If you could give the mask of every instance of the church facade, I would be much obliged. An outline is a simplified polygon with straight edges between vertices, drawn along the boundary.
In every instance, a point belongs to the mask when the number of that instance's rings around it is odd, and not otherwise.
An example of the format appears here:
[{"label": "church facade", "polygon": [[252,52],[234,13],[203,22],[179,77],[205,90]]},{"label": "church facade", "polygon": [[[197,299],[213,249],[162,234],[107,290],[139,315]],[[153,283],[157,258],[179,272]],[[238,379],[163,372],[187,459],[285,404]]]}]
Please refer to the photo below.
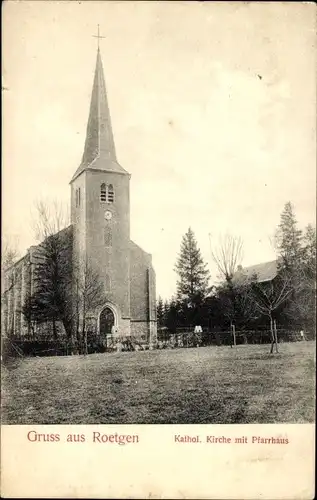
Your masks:
[{"label": "church facade", "polygon": [[[72,269],[79,269],[82,262],[88,263],[102,285],[104,293],[104,301],[99,302],[88,311],[89,326],[98,336],[116,335],[122,337],[132,336],[150,342],[156,339],[156,305],[155,274],[152,264],[152,257],[130,239],[130,174],[118,163],[112,129],[102,62],[99,47],[97,56],[83,157],[70,182],[71,198],[71,226],[65,229],[65,234],[70,235],[68,253],[72,263]],[[27,296],[32,296],[34,286],[33,279],[38,247],[34,246],[30,248],[25,256],[7,270],[3,306],[4,311],[2,328],[5,333],[24,337],[29,331],[29,326],[22,312],[22,308]]]}]

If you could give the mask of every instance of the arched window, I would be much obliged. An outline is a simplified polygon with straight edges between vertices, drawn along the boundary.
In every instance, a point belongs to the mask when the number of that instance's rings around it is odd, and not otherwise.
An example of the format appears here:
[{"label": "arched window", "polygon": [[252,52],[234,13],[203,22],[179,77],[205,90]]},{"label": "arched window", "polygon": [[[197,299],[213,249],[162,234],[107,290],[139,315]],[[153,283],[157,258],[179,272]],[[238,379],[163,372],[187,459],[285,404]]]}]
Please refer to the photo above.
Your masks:
[{"label": "arched window", "polygon": [[115,317],[113,311],[108,307],[107,307],[101,312],[99,320],[99,327],[100,335],[104,335],[111,334],[112,332],[112,328],[115,324]]},{"label": "arched window", "polygon": [[107,202],[107,189],[106,184],[102,183],[104,184],[101,184],[100,193],[100,202]]},{"label": "arched window", "polygon": [[109,203],[113,203],[114,201],[114,191],[113,186],[111,183],[108,187],[108,201]]},{"label": "arched window", "polygon": [[114,189],[112,184],[108,185],[107,185],[104,183],[102,183],[100,189],[100,202],[103,203],[113,203],[114,201]]},{"label": "arched window", "polygon": [[80,192],[80,188],[79,188],[77,189],[76,190],[75,195],[76,203],[76,207],[80,206],[81,197],[80,194],[81,194]]},{"label": "arched window", "polygon": [[112,245],[112,232],[111,227],[108,223],[104,229],[104,243],[106,247],[111,247]]}]

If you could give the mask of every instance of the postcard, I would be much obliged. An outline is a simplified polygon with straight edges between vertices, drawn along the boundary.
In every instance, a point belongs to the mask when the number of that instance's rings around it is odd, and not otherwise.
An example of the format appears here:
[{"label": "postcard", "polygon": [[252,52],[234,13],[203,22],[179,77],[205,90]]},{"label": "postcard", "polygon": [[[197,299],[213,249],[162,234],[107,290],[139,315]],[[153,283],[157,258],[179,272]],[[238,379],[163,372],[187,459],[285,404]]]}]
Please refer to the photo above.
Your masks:
[{"label": "postcard", "polygon": [[1,319],[2,406],[1,413],[1,493],[4,498],[128,498],[307,500],[314,498],[316,238],[316,6],[312,3],[264,2],[8,1],[3,4],[3,46],[2,87],[3,119]]}]

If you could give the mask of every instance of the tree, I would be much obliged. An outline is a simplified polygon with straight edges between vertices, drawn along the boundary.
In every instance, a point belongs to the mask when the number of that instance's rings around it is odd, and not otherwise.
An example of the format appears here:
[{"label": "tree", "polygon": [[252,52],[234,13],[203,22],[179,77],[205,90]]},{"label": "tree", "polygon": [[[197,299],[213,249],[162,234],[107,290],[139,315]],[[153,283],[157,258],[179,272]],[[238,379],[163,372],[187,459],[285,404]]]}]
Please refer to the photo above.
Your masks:
[{"label": "tree", "polygon": [[179,319],[179,305],[177,299],[174,297],[172,297],[168,305],[168,308],[164,308],[166,309],[166,325],[169,331],[173,333],[176,333],[176,331]]},{"label": "tree", "polygon": [[240,237],[236,237],[231,235],[226,235],[222,240],[221,238],[217,249],[211,250],[211,254],[214,261],[216,265],[222,281],[226,281],[227,283],[231,283],[234,276],[236,272],[238,267],[241,263],[243,255],[243,243]]},{"label": "tree", "polygon": [[1,247],[2,252],[1,259],[1,291],[2,295],[11,289],[13,285],[13,274],[9,276],[6,276],[7,272],[12,265],[19,259],[19,255],[18,244],[17,239],[11,238],[13,237],[3,236],[2,241]]},{"label": "tree", "polygon": [[2,250],[1,257],[1,306],[2,312],[1,316],[2,330],[5,334],[9,332],[5,330],[9,330],[12,335],[13,331],[13,314],[11,319],[9,328],[6,322],[6,310],[8,302],[8,295],[10,291],[15,285],[15,277],[14,268],[10,269],[19,258],[18,242],[17,239],[7,236],[3,236],[1,243]]},{"label": "tree", "polygon": [[14,238],[7,236],[3,236],[2,239],[2,245],[1,243],[2,251],[1,264],[4,271],[14,264],[18,259],[19,258],[18,241],[16,238]]},{"label": "tree", "polygon": [[293,290],[293,282],[291,274],[285,270],[280,270],[276,278],[271,281],[263,283],[259,283],[256,279],[252,278],[253,302],[258,311],[270,319],[271,342],[271,353],[273,353],[273,348],[275,343],[276,352],[278,352],[278,345],[277,334],[274,319],[275,321],[275,316],[279,308],[287,301]]},{"label": "tree", "polygon": [[238,268],[241,263],[243,254],[243,243],[240,237],[236,237],[228,234],[222,240],[221,238],[217,248],[210,251],[217,268],[221,279],[223,283],[218,289],[218,296],[224,315],[230,322],[230,327],[233,337],[233,343],[235,343],[234,330],[236,326],[242,327],[247,323],[252,314],[252,309],[249,290],[245,283],[240,283],[233,281]]},{"label": "tree", "polygon": [[311,225],[313,224],[308,224],[306,228],[305,227],[305,232],[303,236],[303,250],[302,255],[303,267],[305,275],[308,279],[312,279],[315,284],[316,278],[316,229]]},{"label": "tree", "polygon": [[217,297],[219,302],[219,306],[223,317],[230,322],[231,328],[234,326],[241,331],[247,328],[252,322],[258,318],[259,314],[254,307],[253,294],[250,284],[247,280],[239,281],[234,280],[229,282],[224,283],[217,288]]},{"label": "tree", "polygon": [[71,298],[72,260],[72,227],[62,228],[66,221],[62,207],[56,203],[51,207],[42,201],[36,204],[37,216],[35,223],[35,230],[37,239],[42,240],[36,250],[33,278],[34,282],[34,290],[31,296],[27,297],[23,309],[24,316],[28,322],[44,323],[50,321],[53,326],[53,337],[57,340],[57,330],[56,325],[57,321],[62,322],[68,340],[72,340],[72,302]]},{"label": "tree", "polygon": [[163,325],[164,327],[164,305],[163,300],[161,296],[159,296],[157,302],[157,318],[158,328],[161,328]]},{"label": "tree", "polygon": [[177,299],[185,308],[190,309],[194,312],[200,307],[206,297],[208,292],[209,272],[207,269],[202,257],[195,238],[194,233],[190,227],[182,239],[180,251],[175,267],[175,271],[178,273],[177,290]]},{"label": "tree", "polygon": [[276,232],[276,236],[275,240],[279,259],[279,269],[286,270],[292,283],[292,290],[285,305],[283,313],[286,321],[290,321],[300,327],[310,328],[314,322],[314,315],[316,292],[316,232],[314,227],[310,223],[306,228],[304,234],[298,227],[293,205],[289,202],[287,202],[281,215],[280,223]]},{"label": "tree", "polygon": [[291,202],[287,202],[284,207],[283,211],[281,215],[281,219],[276,232],[275,237],[276,246],[282,267],[288,270],[289,273],[295,275],[300,264],[302,253],[302,231],[297,226],[297,221],[295,215],[294,208]]},{"label": "tree", "polygon": [[87,320],[90,314],[97,308],[105,303],[106,299],[103,285],[100,280],[99,275],[87,258],[80,260],[78,264],[75,267],[73,274],[75,285],[75,319],[77,344],[80,352],[82,347],[84,352],[87,355]]},{"label": "tree", "polygon": [[316,230],[310,223],[306,228],[302,240],[301,257],[297,266],[295,276],[293,277],[294,287],[294,291],[291,295],[284,312],[287,318],[302,328],[314,330],[315,318],[316,294]]}]

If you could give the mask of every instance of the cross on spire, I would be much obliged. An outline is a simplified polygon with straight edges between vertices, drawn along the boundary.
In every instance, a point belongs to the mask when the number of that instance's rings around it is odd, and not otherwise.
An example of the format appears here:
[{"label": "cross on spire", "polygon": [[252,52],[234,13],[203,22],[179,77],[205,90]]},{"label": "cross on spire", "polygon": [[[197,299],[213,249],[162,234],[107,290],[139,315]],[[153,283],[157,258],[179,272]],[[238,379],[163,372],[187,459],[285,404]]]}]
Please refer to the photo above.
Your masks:
[{"label": "cross on spire", "polygon": [[98,52],[99,50],[99,40],[103,38],[107,38],[105,37],[100,35],[99,24],[97,26],[97,35],[91,35],[94,37],[98,39]]}]

